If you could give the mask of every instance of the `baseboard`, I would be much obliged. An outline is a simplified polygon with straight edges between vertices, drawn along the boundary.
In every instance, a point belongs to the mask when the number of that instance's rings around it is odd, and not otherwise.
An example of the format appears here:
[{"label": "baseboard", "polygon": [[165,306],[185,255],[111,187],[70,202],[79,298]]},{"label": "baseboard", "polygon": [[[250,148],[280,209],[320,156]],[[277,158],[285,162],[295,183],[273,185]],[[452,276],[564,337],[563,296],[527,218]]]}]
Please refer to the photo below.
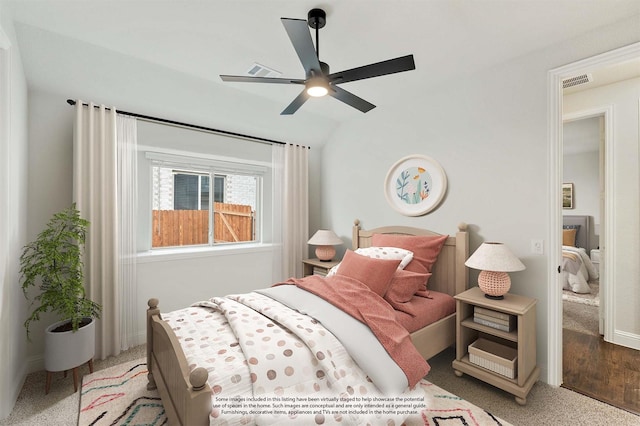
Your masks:
[{"label": "baseboard", "polygon": [[130,347],[130,348],[144,344],[146,344],[146,330],[143,330],[131,336],[130,337],[129,341],[131,342]]},{"label": "baseboard", "polygon": [[616,330],[615,329],[612,343],[630,348],[636,350],[640,350],[640,335],[635,334],[624,331]]},{"label": "baseboard", "polygon": [[27,357],[26,370],[26,374],[29,374],[38,371],[44,370],[44,356],[45,355],[41,354],[39,355],[35,355],[28,358]]}]

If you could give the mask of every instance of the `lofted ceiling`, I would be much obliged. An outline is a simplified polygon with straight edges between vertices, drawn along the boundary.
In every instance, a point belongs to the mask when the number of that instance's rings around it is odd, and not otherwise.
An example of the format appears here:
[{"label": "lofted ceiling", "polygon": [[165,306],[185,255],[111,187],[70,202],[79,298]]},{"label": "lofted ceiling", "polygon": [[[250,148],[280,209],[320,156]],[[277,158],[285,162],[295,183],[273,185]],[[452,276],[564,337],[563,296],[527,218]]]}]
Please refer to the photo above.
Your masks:
[{"label": "lofted ceiling", "polygon": [[330,97],[309,100],[294,116],[279,116],[280,112],[301,90],[297,85],[222,83],[218,74],[244,74],[255,62],[281,72],[283,77],[304,78],[304,72],[279,19],[284,17],[305,19],[310,8],[319,7],[327,11],[327,24],[320,32],[320,59],[329,63],[334,72],[413,53],[417,70],[344,84],[344,88],[378,106],[366,116],[377,120],[390,110],[420,108],[425,93],[493,66],[633,16],[640,16],[639,0],[328,0],[324,1],[292,0],[274,1],[218,0],[153,1],[149,0],[18,0],[0,0],[2,6],[13,18],[28,86],[68,97],[109,104],[125,110],[312,146],[321,145],[337,127],[348,121],[364,119],[364,114]]}]

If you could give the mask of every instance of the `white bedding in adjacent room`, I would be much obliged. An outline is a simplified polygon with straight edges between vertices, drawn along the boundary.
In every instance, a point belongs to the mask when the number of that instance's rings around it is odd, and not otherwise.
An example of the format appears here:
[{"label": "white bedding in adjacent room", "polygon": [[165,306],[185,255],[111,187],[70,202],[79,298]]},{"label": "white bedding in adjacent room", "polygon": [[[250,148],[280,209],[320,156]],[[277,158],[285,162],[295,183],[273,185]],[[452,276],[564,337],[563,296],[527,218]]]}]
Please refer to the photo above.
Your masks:
[{"label": "white bedding in adjacent room", "polygon": [[588,280],[595,280],[599,278],[598,270],[593,264],[589,256],[584,248],[580,248],[569,246],[562,246],[563,258],[561,272],[561,281],[564,289],[572,291],[576,293],[590,293],[591,290],[588,284]]}]

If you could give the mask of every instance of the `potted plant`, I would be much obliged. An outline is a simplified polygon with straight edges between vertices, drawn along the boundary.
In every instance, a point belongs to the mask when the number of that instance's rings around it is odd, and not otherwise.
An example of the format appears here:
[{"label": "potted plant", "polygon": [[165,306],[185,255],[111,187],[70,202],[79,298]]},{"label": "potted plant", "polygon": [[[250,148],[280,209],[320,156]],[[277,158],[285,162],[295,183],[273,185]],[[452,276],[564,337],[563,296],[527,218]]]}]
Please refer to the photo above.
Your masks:
[{"label": "potted plant", "polygon": [[40,314],[51,311],[55,313],[62,319],[48,327],[45,332],[45,367],[48,372],[65,371],[91,361],[95,353],[95,318],[100,318],[101,306],[85,297],[83,265],[83,252],[89,222],[81,217],[75,205],[53,215],[46,227],[35,240],[24,247],[20,260],[21,283],[24,294],[29,300],[29,290],[33,287],[39,288],[39,292],[33,297],[32,304],[35,308],[24,323],[29,341],[31,323],[40,319]]}]

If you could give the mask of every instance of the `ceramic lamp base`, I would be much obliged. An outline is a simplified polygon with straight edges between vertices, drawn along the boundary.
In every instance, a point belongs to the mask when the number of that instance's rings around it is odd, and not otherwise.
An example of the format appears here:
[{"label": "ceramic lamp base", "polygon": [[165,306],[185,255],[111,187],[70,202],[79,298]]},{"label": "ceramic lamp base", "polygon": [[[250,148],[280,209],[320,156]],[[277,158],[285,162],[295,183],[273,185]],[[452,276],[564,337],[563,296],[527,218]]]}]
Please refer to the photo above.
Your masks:
[{"label": "ceramic lamp base", "polygon": [[485,294],[485,297],[492,299],[503,299],[505,294],[509,291],[511,283],[510,277],[506,272],[486,271],[482,270],[480,273],[478,279],[478,285]]},{"label": "ceramic lamp base", "polygon": [[326,245],[328,246],[317,246],[315,250],[316,257],[320,260],[323,261],[327,261],[327,262],[332,260],[336,253],[336,251],[334,247],[330,245]]}]

